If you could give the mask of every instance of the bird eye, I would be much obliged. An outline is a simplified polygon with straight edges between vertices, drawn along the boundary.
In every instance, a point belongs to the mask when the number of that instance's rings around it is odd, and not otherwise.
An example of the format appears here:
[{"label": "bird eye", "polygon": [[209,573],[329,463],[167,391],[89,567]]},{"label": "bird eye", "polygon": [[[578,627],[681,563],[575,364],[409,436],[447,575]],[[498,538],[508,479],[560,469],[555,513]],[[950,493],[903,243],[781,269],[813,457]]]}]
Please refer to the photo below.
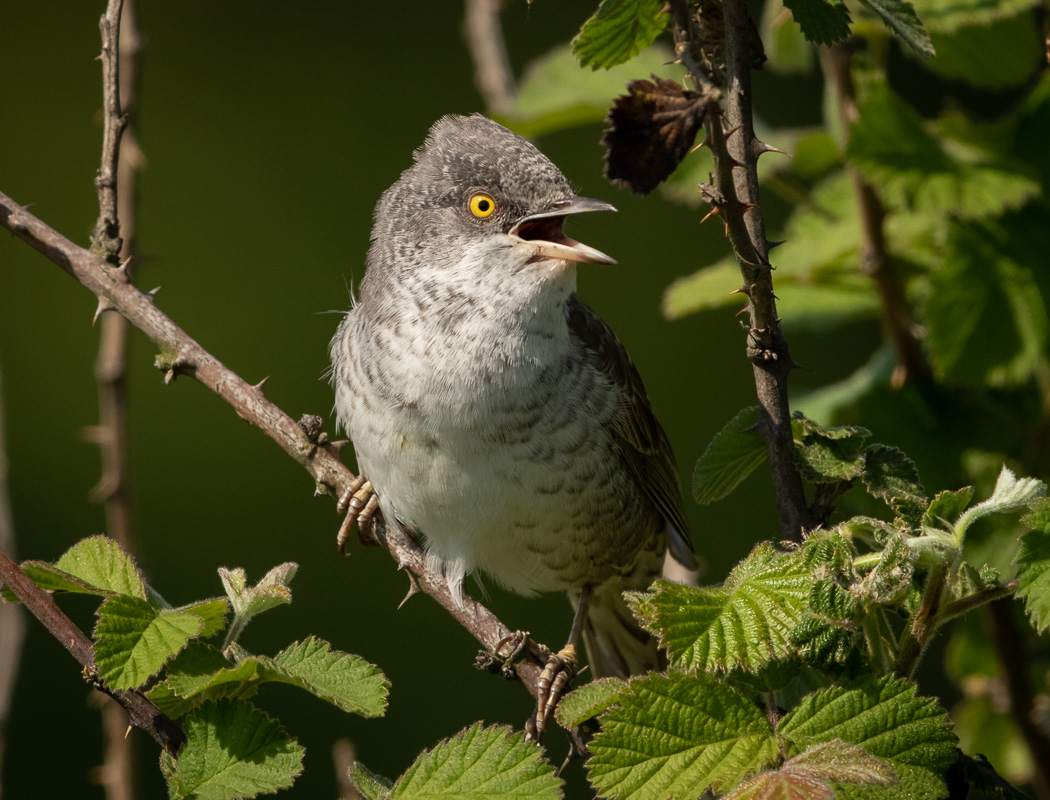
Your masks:
[{"label": "bird eye", "polygon": [[496,211],[496,201],[488,194],[479,192],[474,194],[469,201],[469,207],[470,211],[476,218],[483,219],[490,217]]}]

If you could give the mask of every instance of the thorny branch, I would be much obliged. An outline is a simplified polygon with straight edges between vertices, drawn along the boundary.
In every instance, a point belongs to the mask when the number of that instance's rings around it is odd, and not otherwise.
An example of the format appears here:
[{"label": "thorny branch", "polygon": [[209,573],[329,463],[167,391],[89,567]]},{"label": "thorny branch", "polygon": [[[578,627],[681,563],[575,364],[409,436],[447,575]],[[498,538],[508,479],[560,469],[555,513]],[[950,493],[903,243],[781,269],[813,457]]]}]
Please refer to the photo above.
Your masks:
[{"label": "thorny branch", "polygon": [[58,607],[50,593],[36,586],[4,551],[0,549],[0,582],[10,588],[23,604],[74,657],[84,668],[84,676],[95,689],[109,695],[127,711],[130,723],[150,734],[166,751],[175,756],[186,739],[180,728],[138,691],[117,691],[107,688],[98,678],[94,665],[94,653],[91,641]]},{"label": "thorny branch", "polygon": [[[721,114],[709,114],[705,123],[715,168],[715,185],[701,183],[701,196],[725,222],[727,234],[741,270],[743,284],[740,290],[748,299],[747,354],[752,364],[760,410],[758,426],[766,445],[783,539],[800,541],[803,531],[812,527],[811,514],[807,506],[800,476],[795,466],[787,387],[788,374],[795,367],[780,326],[772,280],[772,269],[769,258],[771,243],[766,239],[758,185],[757,162],[760,155],[774,149],[755,137],[751,104],[750,72],[754,54],[750,53],[751,25],[745,0],[723,0],[725,63],[725,124]],[[686,0],[676,0],[672,5],[677,50],[700,89],[710,86],[710,80],[699,66],[690,38],[697,36]]]},{"label": "thorny branch", "polygon": [[[155,292],[144,293],[128,281],[125,267],[111,267],[100,257],[68,240],[0,191],[0,225],[61,268],[99,298],[99,310],[116,310],[161,348],[155,362],[169,383],[179,375],[190,376],[228,403],[238,415],[265,433],[315,479],[315,493],[340,497],[355,476],[339,461],[336,446],[311,441],[298,424],[265,397],[261,385],[250,385],[201,346],[155,305]],[[415,541],[398,529],[388,528],[379,538],[399,566],[415,574],[421,590],[431,596],[490,652],[495,652],[497,644],[512,632],[476,600],[465,595],[462,609],[456,605],[443,580],[426,575],[424,551]],[[534,696],[538,693],[535,685],[547,657],[542,647],[529,641],[526,658],[513,665],[516,674]]]}]

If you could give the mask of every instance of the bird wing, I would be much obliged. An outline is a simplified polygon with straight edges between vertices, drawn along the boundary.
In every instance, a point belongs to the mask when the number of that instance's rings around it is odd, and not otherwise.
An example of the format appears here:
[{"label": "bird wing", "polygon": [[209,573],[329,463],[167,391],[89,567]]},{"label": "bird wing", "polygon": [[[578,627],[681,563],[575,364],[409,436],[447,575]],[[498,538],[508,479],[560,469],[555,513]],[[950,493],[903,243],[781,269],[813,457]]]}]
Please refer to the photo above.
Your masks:
[{"label": "bird wing", "polygon": [[592,358],[595,365],[621,393],[614,422],[614,433],[621,444],[624,459],[646,493],[669,524],[669,548],[675,559],[688,568],[695,569],[697,565],[683,508],[674,455],[666,434],[653,412],[642,381],[625,348],[607,324],[587,305],[573,294],[566,305],[566,317],[571,335]]}]

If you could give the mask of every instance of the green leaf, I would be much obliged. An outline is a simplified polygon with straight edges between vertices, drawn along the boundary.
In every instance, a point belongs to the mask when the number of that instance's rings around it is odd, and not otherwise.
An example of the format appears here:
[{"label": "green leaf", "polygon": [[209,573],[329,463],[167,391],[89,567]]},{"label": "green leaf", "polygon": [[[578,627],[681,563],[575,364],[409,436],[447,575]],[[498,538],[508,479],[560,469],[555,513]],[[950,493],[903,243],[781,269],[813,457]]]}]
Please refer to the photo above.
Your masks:
[{"label": "green leaf", "polygon": [[171,689],[166,681],[161,681],[146,692],[146,697],[164,714],[173,720],[177,720],[197,706],[195,702],[178,697]]},{"label": "green leaf", "polygon": [[607,68],[626,62],[647,47],[666,27],[669,16],[663,12],[664,3],[660,0],[602,0],[597,12],[586,22],[572,43],[572,50],[582,66],[589,66],[595,70],[601,67]]},{"label": "green leaf", "polygon": [[105,591],[137,598],[146,601],[147,597],[144,581],[131,559],[114,540],[100,535],[80,540],[61,557],[55,565],[60,570],[79,579],[88,585]]},{"label": "green leaf", "polygon": [[834,800],[836,793],[832,784],[852,784],[886,786],[897,784],[897,780],[893,770],[886,764],[855,745],[836,739],[814,745],[799,755],[786,761],[779,769],[761,773],[725,796],[722,800],[796,800],[801,797],[810,800]]},{"label": "green leaf", "polygon": [[876,13],[887,27],[910,46],[920,56],[927,58],[934,56],[935,52],[930,37],[911,2],[907,0],[862,0],[863,3]]},{"label": "green leaf", "polygon": [[761,769],[777,758],[777,745],[768,719],[759,707],[724,683],[702,673],[694,677],[673,673],[666,676],[657,674],[631,680],[630,691],[622,694],[619,705],[608,710],[602,719],[602,728],[589,745],[593,757],[586,763],[591,783],[603,797],[625,800],[664,800],[669,797],[697,797],[709,788],[721,793],[738,785],[747,775]]},{"label": "green leaf", "polygon": [[[868,679],[851,686],[838,685],[810,694],[782,719],[777,731],[787,744],[790,752],[801,752],[814,744],[839,739],[861,747],[871,755],[888,763],[898,777],[897,796],[933,800],[947,796],[944,780],[945,773],[954,760],[957,741],[952,731],[946,714],[933,699],[916,697],[916,685],[908,680],[887,676],[879,679]],[[836,795],[840,798],[882,798],[877,790],[842,785]]]},{"label": "green leaf", "polygon": [[1021,544],[1015,561],[1019,566],[1017,595],[1025,601],[1025,607],[1034,628],[1041,633],[1050,628],[1050,529],[1027,531],[1021,538]]},{"label": "green leaf", "polygon": [[708,504],[727,496],[755,469],[765,462],[767,455],[764,440],[754,429],[758,422],[759,410],[756,405],[741,410],[713,439],[697,462],[693,475],[693,497],[699,504]]},{"label": "green leaf", "polygon": [[291,603],[291,591],[289,585],[299,566],[291,561],[272,568],[255,586],[248,587],[245,570],[239,568],[231,569],[219,568],[219,574],[236,616],[245,622],[258,614],[282,604]]},{"label": "green leaf", "polygon": [[388,800],[394,783],[385,777],[373,772],[359,761],[354,760],[349,767],[349,778],[357,792],[366,800]]},{"label": "green leaf", "polygon": [[815,50],[806,40],[799,25],[786,10],[782,0],[771,0],[764,5],[760,25],[761,39],[764,44],[767,57],[767,66],[775,72],[786,74],[807,74],[813,71]]},{"label": "green leaf", "polygon": [[[601,71],[581,70],[567,43],[557,47],[530,63],[523,76],[512,106],[505,117],[498,120],[520,135],[531,138],[582,125],[599,123],[604,120],[612,98],[622,93],[628,82],[639,77],[654,74],[658,77],[680,81],[685,73],[684,67],[672,64],[674,57],[669,48],[659,45],[648,48],[628,64],[616,66]],[[696,190],[695,181],[691,189]]]},{"label": "green leaf", "polygon": [[370,717],[384,715],[390,683],[378,668],[355,655],[331,650],[328,642],[311,636],[300,643],[293,644],[274,657],[273,663],[287,675],[291,682],[346,711]]},{"label": "green leaf", "polygon": [[475,724],[422,754],[396,783],[391,796],[395,800],[414,800],[418,798],[448,798],[452,800],[530,800],[534,798],[562,798],[562,784],[551,765],[544,760],[540,749],[523,741],[523,733],[515,733],[507,726],[482,727],[481,722]]},{"label": "green leaf", "polygon": [[865,441],[872,433],[861,427],[820,428],[806,420],[805,431],[801,439],[796,438],[796,454],[803,469],[803,476],[809,481],[819,483],[832,483],[852,480],[864,474],[866,461],[863,452]]},{"label": "green leaf", "polygon": [[173,693],[180,697],[191,698],[209,686],[219,672],[236,667],[218,648],[201,640],[196,640],[190,642],[168,665],[165,674],[166,682]]},{"label": "green leaf", "polygon": [[933,366],[941,380],[977,384],[1009,385],[1027,382],[1042,364],[1050,334],[1050,316],[1047,309],[1048,286],[1037,253],[1050,242],[1042,212],[1036,211],[978,223],[951,225],[942,265],[931,275],[931,291],[924,310],[928,331],[928,346]]},{"label": "green leaf", "polygon": [[807,40],[819,44],[830,45],[849,37],[851,18],[847,7],[837,0],[784,0],[784,5],[790,9],[795,20],[800,26]]},{"label": "green leaf", "polygon": [[305,751],[279,724],[263,712],[246,702],[226,699],[215,702],[209,702],[186,716],[182,724],[187,737],[172,770],[169,761],[168,787],[173,797],[192,798],[196,800],[233,800],[273,792],[291,786],[302,770],[302,759]]},{"label": "green leaf", "polygon": [[[113,593],[94,586],[59,569],[47,562],[35,561],[23,561],[19,566],[23,573],[39,588],[52,592],[64,592],[105,596]],[[8,586],[4,585],[0,589],[0,596],[7,602],[20,602]]]},{"label": "green leaf", "polygon": [[200,637],[207,638],[222,630],[225,625],[225,615],[231,610],[228,601],[224,598],[214,598],[183,606],[173,610],[195,615],[201,618],[204,624]]},{"label": "green leaf", "polygon": [[191,637],[198,636],[205,624],[200,616],[169,610],[157,610],[144,600],[122,595],[107,598],[98,611],[98,622],[94,630],[95,648],[95,664],[103,681],[111,688],[118,690],[130,689],[139,686],[160,670],[164,664],[183,648]]},{"label": "green leaf", "polygon": [[916,10],[930,30],[939,33],[951,33],[962,27],[987,25],[997,20],[1015,16],[1020,12],[1031,9],[1037,4],[1039,0],[998,0],[991,2],[984,0],[913,0]]},{"label": "green leaf", "polygon": [[864,452],[864,470],[863,479],[869,493],[888,502],[897,498],[904,498],[925,501],[925,496],[915,464],[899,449],[885,445],[873,445]]},{"label": "green leaf", "polygon": [[931,35],[938,55],[924,65],[944,77],[963,80],[975,86],[990,89],[999,89],[1020,84],[1031,78],[1045,61],[1044,49],[1038,29],[1030,12],[1026,10],[1012,17],[998,19],[978,25],[962,27],[949,33],[936,32]]},{"label": "green leaf", "polygon": [[621,693],[627,689],[627,683],[623,679],[607,677],[594,680],[574,690],[561,698],[555,710],[556,721],[564,728],[569,729],[579,726],[584,722],[595,717],[617,702]]},{"label": "green leaf", "polygon": [[657,634],[673,667],[688,670],[755,670],[773,660],[786,658],[792,651],[789,642],[790,630],[803,618],[812,580],[811,571],[798,555],[785,555],[766,542],[757,546],[747,558],[733,569],[722,588],[699,589],[662,580],[655,583],[651,594],[644,595],[644,609],[634,596],[628,596],[628,603],[634,607],[644,627]]},{"label": "green leaf", "polygon": [[956,521],[973,499],[974,491],[973,487],[965,487],[955,491],[941,491],[931,501],[923,517],[922,524],[926,527],[938,528],[945,530],[952,531]]},{"label": "green leaf", "polygon": [[1008,468],[1004,465],[1001,470],[991,497],[972,507],[960,516],[955,526],[955,533],[958,541],[962,542],[969,526],[978,519],[992,514],[1013,512],[1026,508],[1036,501],[1046,496],[1047,487],[1043,482],[1033,478],[1019,478]]},{"label": "green leaf", "polygon": [[865,178],[877,186],[888,205],[939,214],[950,213],[965,219],[972,219],[1000,213],[1020,206],[1039,192],[1039,183],[1028,175],[1025,167],[999,160],[991,161],[979,153],[966,158],[948,153],[939,141],[926,131],[918,115],[884,85],[873,84],[859,110],[859,119],[852,127],[846,156]]}]

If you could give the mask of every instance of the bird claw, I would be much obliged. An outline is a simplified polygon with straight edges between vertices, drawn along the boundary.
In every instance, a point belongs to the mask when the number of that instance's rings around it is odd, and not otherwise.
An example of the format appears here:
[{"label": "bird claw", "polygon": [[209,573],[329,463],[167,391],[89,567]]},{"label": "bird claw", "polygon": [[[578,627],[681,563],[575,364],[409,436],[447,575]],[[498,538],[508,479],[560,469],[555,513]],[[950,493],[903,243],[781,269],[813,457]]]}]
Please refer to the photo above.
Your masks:
[{"label": "bird claw", "polygon": [[[519,679],[514,665],[520,660],[529,643],[529,633],[525,631],[515,631],[502,638],[492,651],[486,650],[480,651],[475,660],[475,666],[479,669],[500,675],[509,680]],[[509,652],[504,656],[503,649],[510,644]]]},{"label": "bird claw", "polygon": [[577,671],[578,660],[575,646],[570,643],[557,653],[551,655],[537,682],[538,695],[536,712],[526,724],[526,741],[533,741],[538,744],[542,742],[543,735],[560,699]]},{"label": "bird claw", "polygon": [[374,516],[379,507],[378,497],[371,483],[363,475],[355,478],[346,489],[337,504],[337,513],[346,515],[340,527],[337,537],[339,552],[344,555],[346,543],[349,539],[352,526],[356,521],[359,532],[359,539],[363,545],[369,546],[377,543],[374,533]]}]

